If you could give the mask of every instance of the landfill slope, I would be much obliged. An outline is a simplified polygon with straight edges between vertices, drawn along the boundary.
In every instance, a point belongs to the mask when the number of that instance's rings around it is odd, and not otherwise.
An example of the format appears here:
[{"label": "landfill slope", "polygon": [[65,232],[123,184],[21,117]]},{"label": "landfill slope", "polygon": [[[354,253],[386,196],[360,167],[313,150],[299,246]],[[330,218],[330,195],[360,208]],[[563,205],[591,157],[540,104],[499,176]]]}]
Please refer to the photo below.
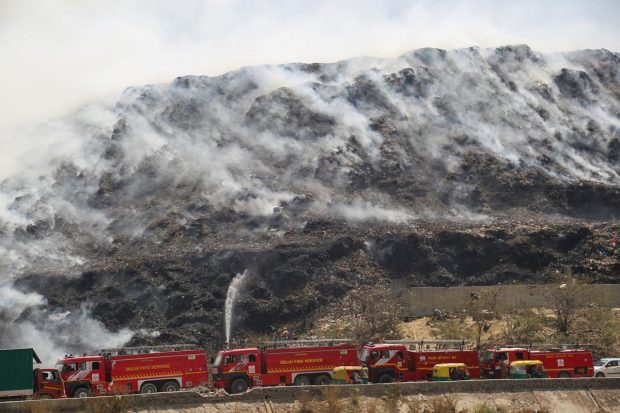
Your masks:
[{"label": "landfill slope", "polygon": [[[348,292],[363,285],[436,286],[550,281],[557,273],[569,273],[608,283],[618,283],[619,263],[614,240],[620,214],[620,55],[604,49],[545,55],[522,45],[489,49],[418,49],[392,59],[359,58],[333,63],[245,67],[218,77],[186,76],[165,84],[130,87],[114,102],[89,105],[71,116],[37,127],[20,172],[0,182],[0,303],[0,346],[34,346],[48,361],[58,354],[126,344],[193,343],[217,348],[222,344],[224,300],[231,278],[247,269],[249,273],[234,319],[236,333],[270,333],[285,324],[299,324]],[[41,135],[58,145],[36,146]]]}]

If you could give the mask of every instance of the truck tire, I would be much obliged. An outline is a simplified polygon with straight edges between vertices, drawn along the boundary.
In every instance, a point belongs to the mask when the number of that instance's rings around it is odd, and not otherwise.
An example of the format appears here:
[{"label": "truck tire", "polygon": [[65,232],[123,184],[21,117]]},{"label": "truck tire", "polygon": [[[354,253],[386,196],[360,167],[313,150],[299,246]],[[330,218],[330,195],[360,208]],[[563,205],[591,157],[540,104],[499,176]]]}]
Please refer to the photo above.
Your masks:
[{"label": "truck tire", "polygon": [[155,384],[151,383],[147,383],[143,384],[140,390],[140,393],[144,394],[148,394],[157,393],[157,388]]},{"label": "truck tire", "polygon": [[174,380],[172,381],[165,382],[162,386],[161,384],[161,390],[159,391],[166,392],[174,392],[179,390],[179,385],[176,380],[175,382]]},{"label": "truck tire", "polygon": [[230,386],[231,394],[233,394],[242,393],[246,391],[248,387],[248,385],[247,381],[242,378],[238,378],[234,380],[233,380]]},{"label": "truck tire", "polygon": [[294,379],[294,383],[292,383],[296,386],[307,386],[311,384],[310,378],[304,375],[299,375]]},{"label": "truck tire", "polygon": [[314,383],[316,385],[327,385],[331,384],[331,377],[327,376],[329,375],[321,374],[315,378]]},{"label": "truck tire", "polygon": [[599,373],[596,373],[595,377],[600,378],[606,377],[605,376],[605,374],[601,372],[597,372]]},{"label": "truck tire", "polygon": [[569,378],[571,377],[569,373],[565,371],[563,371],[558,374],[558,378]]},{"label": "truck tire", "polygon": [[394,378],[391,374],[387,373],[382,373],[378,378],[378,383],[390,383],[394,381]]},{"label": "truck tire", "polygon": [[90,392],[89,389],[82,387],[77,389],[76,389],[73,394],[73,397],[76,398],[83,398],[88,397],[90,396]]}]

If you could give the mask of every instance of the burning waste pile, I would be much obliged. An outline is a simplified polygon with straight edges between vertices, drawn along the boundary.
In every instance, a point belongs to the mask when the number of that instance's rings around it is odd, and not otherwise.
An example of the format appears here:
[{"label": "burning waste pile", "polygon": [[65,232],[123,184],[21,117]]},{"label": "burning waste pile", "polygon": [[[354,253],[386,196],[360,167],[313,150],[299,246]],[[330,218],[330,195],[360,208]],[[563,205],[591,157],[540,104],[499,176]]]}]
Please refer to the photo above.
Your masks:
[{"label": "burning waste pile", "polygon": [[[271,325],[300,322],[356,286],[407,278],[417,285],[443,285],[502,280],[532,280],[557,266],[561,255],[568,266],[588,258],[603,231],[613,230],[620,213],[620,55],[602,49],[542,55],[523,45],[493,49],[415,50],[393,59],[358,58],[336,63],[247,67],[217,77],[187,76],[166,84],[129,87],[117,100],[89,105],[74,114],[24,131],[10,164],[0,175],[0,347],[36,346],[48,362],[59,354],[116,345],[188,342],[219,346],[223,329],[229,342],[233,317],[242,320],[238,327],[266,333]],[[613,280],[616,257],[592,260],[602,275]],[[245,284],[249,297],[234,304],[241,284]],[[604,230],[595,225],[608,221]]]}]

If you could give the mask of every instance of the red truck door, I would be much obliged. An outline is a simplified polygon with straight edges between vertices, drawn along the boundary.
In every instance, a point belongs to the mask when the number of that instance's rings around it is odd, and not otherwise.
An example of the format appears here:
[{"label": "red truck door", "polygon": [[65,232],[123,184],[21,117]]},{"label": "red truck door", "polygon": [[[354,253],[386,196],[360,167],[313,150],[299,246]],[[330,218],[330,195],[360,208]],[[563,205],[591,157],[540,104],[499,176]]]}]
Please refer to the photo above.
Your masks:
[{"label": "red truck door", "polygon": [[108,382],[106,378],[105,367],[105,363],[103,359],[97,361],[93,361],[89,365],[87,362],[87,368],[91,368],[91,383],[92,389],[95,395],[105,395],[109,393],[128,393],[123,389],[108,389]]},{"label": "red truck door", "polygon": [[66,397],[65,394],[63,382],[61,377],[57,370],[53,369],[34,369],[35,381],[35,393],[39,395],[39,397],[49,397],[54,399]]},{"label": "red truck door", "polygon": [[261,363],[261,359],[259,356],[258,352],[253,352],[248,354],[247,375],[251,378],[252,382],[252,386],[260,386],[263,384],[261,378],[262,368]]}]

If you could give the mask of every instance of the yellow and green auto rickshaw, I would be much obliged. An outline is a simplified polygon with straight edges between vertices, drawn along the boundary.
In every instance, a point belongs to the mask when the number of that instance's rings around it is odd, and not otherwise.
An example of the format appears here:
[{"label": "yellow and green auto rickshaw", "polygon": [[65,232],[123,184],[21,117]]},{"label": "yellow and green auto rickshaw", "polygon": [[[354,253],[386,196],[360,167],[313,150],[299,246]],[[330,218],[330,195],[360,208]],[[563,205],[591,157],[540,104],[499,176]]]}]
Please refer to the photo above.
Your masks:
[{"label": "yellow and green auto rickshaw", "polygon": [[333,373],[332,382],[336,384],[368,384],[368,370],[366,367],[354,366],[338,366],[333,369]]},{"label": "yellow and green auto rickshaw", "polygon": [[514,379],[544,378],[546,378],[547,374],[544,368],[542,361],[538,360],[519,360],[513,361],[510,365],[509,374],[509,378]]},{"label": "yellow and green auto rickshaw", "polygon": [[467,369],[466,364],[462,363],[443,363],[434,365],[433,370],[432,377],[432,381],[442,381],[465,380],[469,380],[470,378],[469,373]]}]

